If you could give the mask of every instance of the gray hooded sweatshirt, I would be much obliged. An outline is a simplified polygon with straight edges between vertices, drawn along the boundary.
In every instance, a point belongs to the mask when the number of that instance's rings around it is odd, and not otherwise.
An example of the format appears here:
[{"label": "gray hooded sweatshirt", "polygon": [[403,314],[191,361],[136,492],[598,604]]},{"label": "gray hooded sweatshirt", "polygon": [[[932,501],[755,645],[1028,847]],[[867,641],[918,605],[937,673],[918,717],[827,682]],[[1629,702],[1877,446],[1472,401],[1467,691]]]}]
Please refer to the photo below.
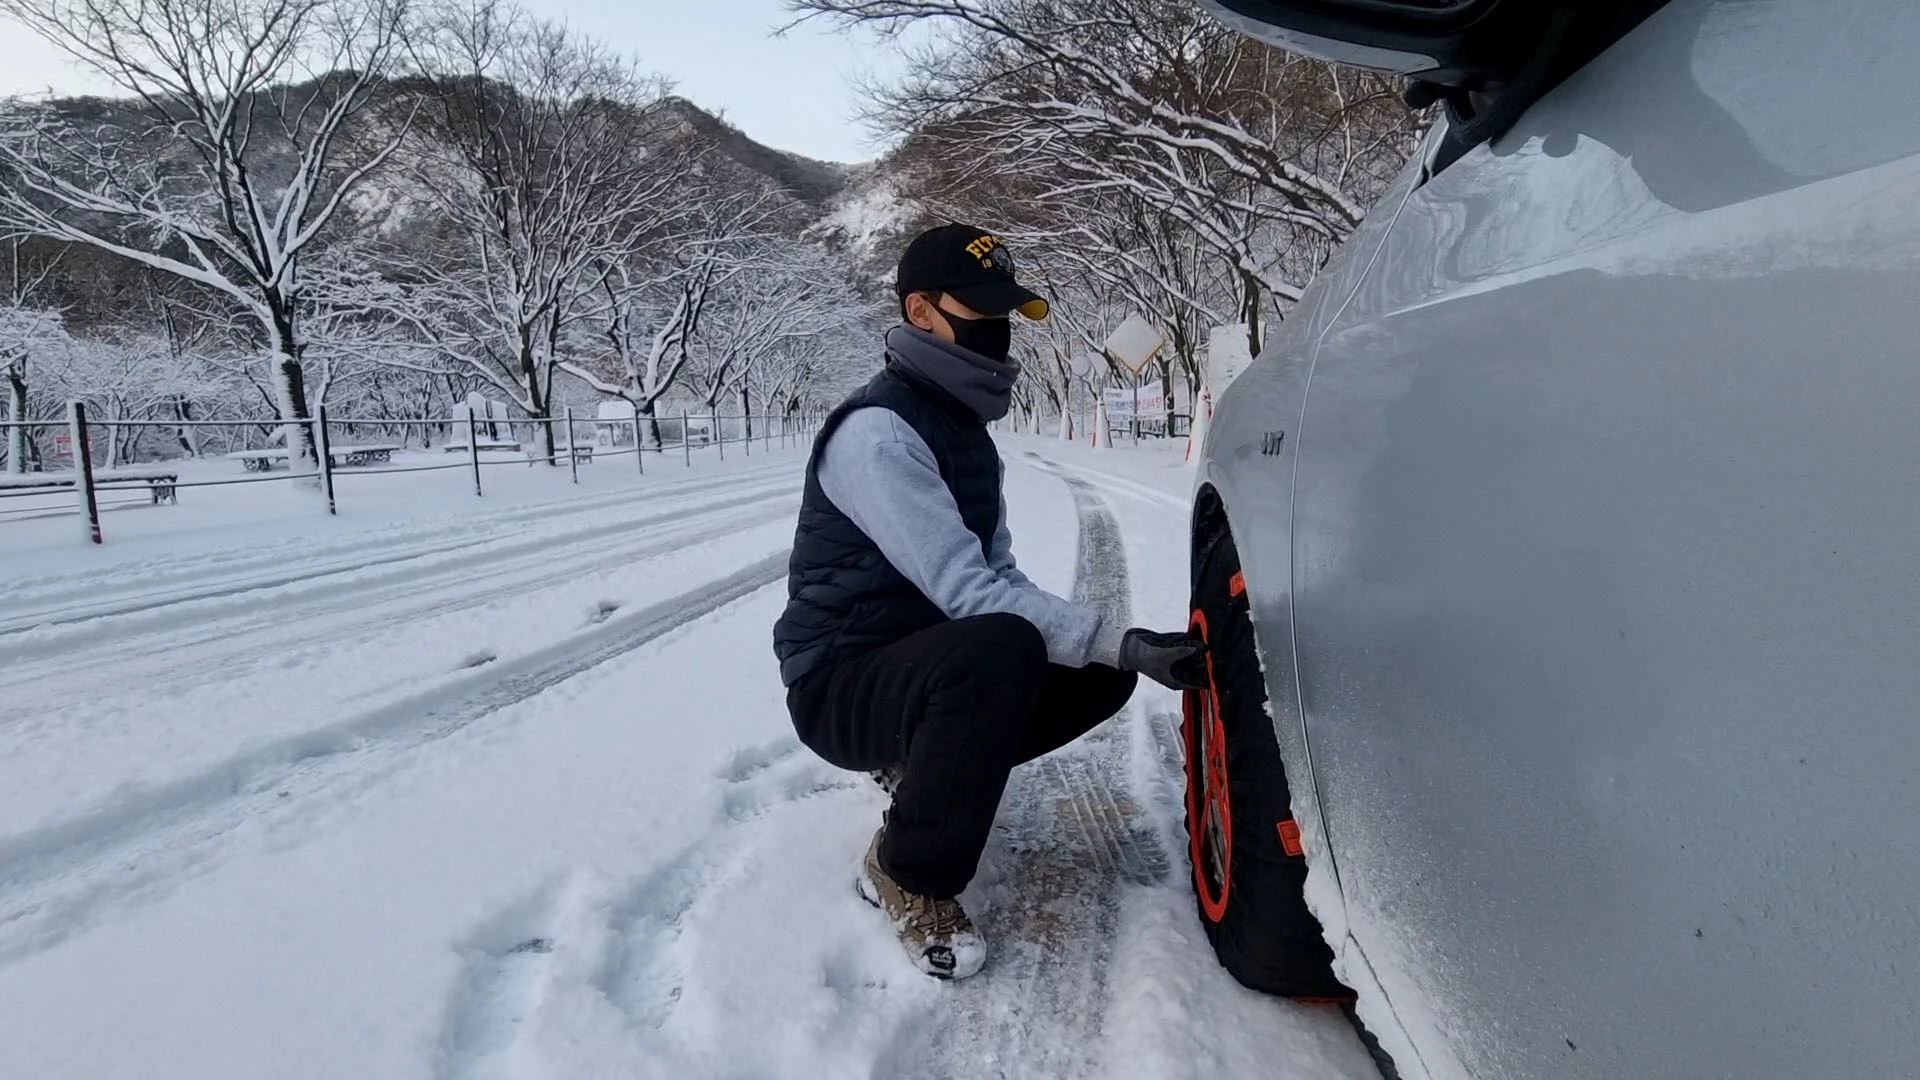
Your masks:
[{"label": "gray hooded sweatshirt", "polygon": [[[875,543],[891,564],[950,618],[997,613],[1017,614],[1033,624],[1044,637],[1050,662],[1072,667],[1116,663],[1125,626],[1109,626],[1098,611],[1047,592],[1028,579],[1016,566],[1003,495],[998,526],[986,551],[964,523],[930,448],[904,420],[887,408],[869,407],[849,413],[828,439],[817,466],[817,478],[826,497]],[[981,401],[981,371],[996,363],[909,327],[896,327],[886,338],[892,359],[938,384],[977,411],[991,411],[992,403]]]}]

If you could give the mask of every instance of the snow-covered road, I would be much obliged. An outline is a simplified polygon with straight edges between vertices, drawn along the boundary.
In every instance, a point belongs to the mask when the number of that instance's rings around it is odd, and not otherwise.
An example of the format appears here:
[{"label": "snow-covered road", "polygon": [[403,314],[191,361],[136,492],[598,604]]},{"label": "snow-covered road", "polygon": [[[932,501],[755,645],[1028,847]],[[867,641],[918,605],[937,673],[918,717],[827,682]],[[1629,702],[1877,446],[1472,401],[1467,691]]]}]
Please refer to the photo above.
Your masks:
[{"label": "snow-covered road", "polygon": [[[660,1077],[1374,1077],[1354,1034],[1335,1010],[1268,1000],[1239,989],[1208,955],[1184,878],[1173,695],[1148,688],[1113,725],[1017,774],[970,902],[996,951],[980,978],[942,986],[911,971],[880,918],[852,895],[852,871],[884,804],[876,787],[811,758],[792,738],[768,642],[798,493],[799,455],[775,454],[715,470],[446,519],[417,515],[314,536],[258,525],[239,543],[161,546],[113,564],[32,556],[0,597],[0,949],[0,1076],[29,1078]],[[1184,621],[1184,475],[1169,457],[1013,440],[1005,446],[1016,551],[1035,580],[1154,625]]]}]

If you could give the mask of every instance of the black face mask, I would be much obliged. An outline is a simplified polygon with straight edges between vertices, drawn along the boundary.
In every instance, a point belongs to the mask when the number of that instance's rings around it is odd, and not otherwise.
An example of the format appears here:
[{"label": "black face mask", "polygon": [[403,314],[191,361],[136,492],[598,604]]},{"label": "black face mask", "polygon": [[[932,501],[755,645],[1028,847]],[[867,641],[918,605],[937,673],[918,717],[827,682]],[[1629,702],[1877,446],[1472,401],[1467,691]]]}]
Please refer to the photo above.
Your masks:
[{"label": "black face mask", "polygon": [[942,309],[941,313],[947,320],[955,335],[954,343],[960,347],[997,362],[1006,362],[1010,353],[1012,330],[1011,319],[1006,317],[967,319]]}]

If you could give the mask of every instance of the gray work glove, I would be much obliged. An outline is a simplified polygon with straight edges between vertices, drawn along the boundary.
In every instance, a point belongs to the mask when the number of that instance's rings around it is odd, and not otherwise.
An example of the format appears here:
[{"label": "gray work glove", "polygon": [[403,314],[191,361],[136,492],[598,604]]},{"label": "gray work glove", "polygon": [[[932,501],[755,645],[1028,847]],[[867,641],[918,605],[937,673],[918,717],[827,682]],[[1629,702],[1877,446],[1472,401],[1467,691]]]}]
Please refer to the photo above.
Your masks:
[{"label": "gray work glove", "polygon": [[1127,631],[1121,641],[1117,665],[1120,669],[1138,672],[1173,690],[1202,689],[1206,686],[1205,662],[1201,642],[1187,633],[1164,633],[1135,628]]}]

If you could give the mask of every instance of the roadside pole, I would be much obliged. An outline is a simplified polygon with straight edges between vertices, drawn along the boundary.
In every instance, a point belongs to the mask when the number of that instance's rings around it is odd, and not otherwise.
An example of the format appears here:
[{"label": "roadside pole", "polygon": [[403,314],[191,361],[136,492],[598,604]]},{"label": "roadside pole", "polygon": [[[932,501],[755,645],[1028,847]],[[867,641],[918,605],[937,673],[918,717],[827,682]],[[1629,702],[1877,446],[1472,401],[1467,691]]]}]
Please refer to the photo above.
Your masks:
[{"label": "roadside pole", "polygon": [[477,423],[474,410],[468,407],[467,424],[469,439],[469,454],[474,483],[475,497],[483,497],[480,464],[477,443]]},{"label": "roadside pole", "polygon": [[88,539],[93,544],[103,544],[103,539],[97,501],[94,489],[92,463],[84,404],[78,401],[69,401],[69,423],[76,474],[75,487]]},{"label": "roadside pole", "polygon": [[323,493],[329,515],[337,515],[332,461],[325,405],[321,404],[315,408],[314,425],[314,442]]},{"label": "roadside pole", "polygon": [[575,437],[574,416],[572,406],[567,406],[564,413],[568,436],[567,451],[569,457],[571,473],[571,483],[578,485],[578,467],[579,459],[574,442]]}]

